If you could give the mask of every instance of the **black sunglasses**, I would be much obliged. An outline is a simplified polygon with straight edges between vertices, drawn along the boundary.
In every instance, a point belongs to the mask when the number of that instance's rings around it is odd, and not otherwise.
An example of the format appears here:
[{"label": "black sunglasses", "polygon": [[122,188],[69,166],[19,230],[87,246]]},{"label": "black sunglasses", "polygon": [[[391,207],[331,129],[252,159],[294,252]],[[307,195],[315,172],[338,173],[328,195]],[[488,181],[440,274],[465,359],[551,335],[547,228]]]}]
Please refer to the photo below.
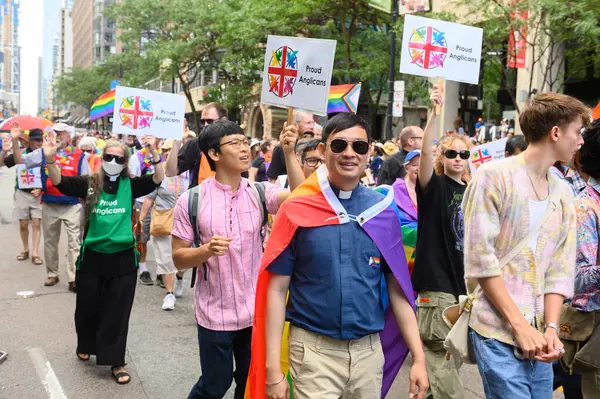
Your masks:
[{"label": "black sunglasses", "polygon": [[468,160],[470,156],[470,151],[468,150],[463,150],[459,152],[458,152],[454,150],[446,150],[444,153],[445,157],[449,159],[454,159],[459,155],[462,160]]},{"label": "black sunglasses", "polygon": [[215,119],[206,119],[202,118],[201,120],[200,118],[200,124],[204,126],[205,125],[209,125],[215,122]]},{"label": "black sunglasses", "polygon": [[352,148],[354,152],[360,155],[366,155],[369,151],[369,142],[362,140],[351,141],[347,141],[343,139],[333,139],[330,144],[331,150],[335,153],[342,153],[347,147],[351,143]]},{"label": "black sunglasses", "polygon": [[104,154],[103,156],[103,160],[107,162],[112,162],[114,159],[116,163],[120,165],[124,165],[125,163],[125,157],[109,154]]}]

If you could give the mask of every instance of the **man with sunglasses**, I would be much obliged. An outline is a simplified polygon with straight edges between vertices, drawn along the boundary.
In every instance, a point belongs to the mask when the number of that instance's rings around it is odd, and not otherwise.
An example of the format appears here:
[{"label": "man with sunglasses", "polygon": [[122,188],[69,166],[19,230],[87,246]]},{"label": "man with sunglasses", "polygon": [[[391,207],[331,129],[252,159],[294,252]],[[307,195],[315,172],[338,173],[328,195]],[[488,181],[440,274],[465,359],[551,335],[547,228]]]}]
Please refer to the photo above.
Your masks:
[{"label": "man with sunglasses", "polygon": [[404,164],[406,155],[413,150],[421,150],[424,132],[419,126],[406,126],[401,132],[399,137],[401,149],[390,158],[383,162],[378,175],[378,185],[392,185],[399,178],[403,178],[405,174]]},{"label": "man with sunglasses", "polygon": [[41,148],[26,154],[22,154],[20,149],[14,152],[16,163],[23,163],[27,169],[41,166],[41,177],[43,190],[42,201],[42,229],[44,237],[44,251],[48,278],[43,285],[48,286],[55,286],[59,281],[59,255],[58,248],[62,223],[66,228],[68,244],[67,271],[69,291],[75,292],[75,264],[80,251],[80,215],[81,207],[79,198],[62,194],[52,183],[46,171],[46,165],[55,163],[63,176],[78,176],[90,174],[90,168],[84,153],[80,149],[73,146],[71,142],[70,127],[64,123],[56,123],[52,129],[56,134],[58,147],[54,159],[46,159]]},{"label": "man with sunglasses", "polygon": [[[370,129],[366,122],[354,114],[343,113],[335,116],[326,124],[318,150],[326,166],[318,169],[316,174],[297,189],[298,193],[284,208],[275,223],[265,255],[267,263],[259,279],[255,330],[260,331],[262,320],[266,319],[264,335],[266,357],[266,382],[261,375],[254,383],[271,399],[287,398],[290,388],[280,365],[281,341],[286,319],[291,325],[289,335],[289,359],[294,397],[298,399],[351,396],[355,398],[380,398],[385,384],[394,378],[384,368],[384,350],[379,335],[380,331],[400,327],[413,359],[410,380],[410,394],[421,399],[428,388],[424,355],[418,335],[417,324],[411,302],[412,290],[403,253],[392,257],[387,246],[389,242],[401,242],[400,229],[386,231],[385,239],[371,238],[376,229],[367,231],[367,219],[375,219],[389,206],[380,193],[358,184],[369,157]],[[382,280],[385,276],[394,315],[389,323],[384,323],[385,301],[382,294]],[[304,227],[293,221],[296,214],[308,215],[302,219],[311,219]],[[394,343],[399,351],[405,344],[399,339]],[[266,302],[264,310],[259,316],[258,304]],[[257,350],[252,359],[265,356]],[[256,359],[252,364],[257,370],[261,367]],[[263,283],[263,273],[267,273],[268,282]],[[397,273],[403,274],[404,279],[397,280]],[[322,196],[313,193],[319,189]],[[338,224],[330,221],[339,218]]]},{"label": "man with sunglasses", "polygon": [[[11,138],[4,139],[2,149],[0,156],[0,166],[6,166],[10,168],[17,165],[17,184],[14,196],[14,209],[16,217],[19,221],[20,235],[23,246],[23,251],[17,256],[17,260],[24,261],[28,259],[30,254],[29,237],[29,221],[31,220],[32,239],[31,254],[31,260],[36,265],[40,265],[44,263],[39,256],[39,247],[41,235],[41,229],[42,207],[40,199],[41,191],[41,173],[40,168],[25,169],[24,165],[18,165],[16,163],[13,155],[6,155],[14,146],[19,147],[19,140],[25,148],[24,153],[28,153],[41,148],[43,140],[43,132],[39,129],[33,129],[29,131],[29,135],[23,135],[18,126],[11,128]],[[29,177],[24,180],[22,176],[24,174]]]},{"label": "man with sunglasses", "polygon": [[211,169],[209,163],[199,147],[199,141],[205,128],[218,120],[227,120],[228,115],[228,111],[225,107],[218,103],[209,103],[203,109],[201,114],[200,125],[201,130],[197,138],[188,139],[182,147],[181,140],[176,140],[174,144],[170,155],[167,160],[166,169],[166,177],[172,177],[177,176],[187,171],[191,171],[190,188],[194,187],[207,178],[215,175]]}]

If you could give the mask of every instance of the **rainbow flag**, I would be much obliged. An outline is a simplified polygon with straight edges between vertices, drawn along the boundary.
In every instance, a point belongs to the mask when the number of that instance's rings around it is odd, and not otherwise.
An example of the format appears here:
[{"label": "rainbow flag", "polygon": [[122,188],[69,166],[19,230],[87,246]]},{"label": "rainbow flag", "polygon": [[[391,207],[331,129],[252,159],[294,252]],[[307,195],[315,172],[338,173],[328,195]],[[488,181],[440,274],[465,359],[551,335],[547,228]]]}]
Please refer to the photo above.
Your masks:
[{"label": "rainbow flag", "polygon": [[[291,196],[282,206],[276,219],[264,253],[258,278],[253,326],[251,363],[246,390],[246,398],[259,399],[266,399],[266,357],[265,324],[267,301],[267,290],[271,274],[266,268],[288,247],[298,227],[318,227],[352,222],[329,185],[326,166],[322,166],[294,191]],[[374,242],[387,262],[409,302],[414,307],[414,294],[404,253],[397,207],[394,202],[393,193],[388,193],[380,202],[356,217],[361,226]],[[387,394],[408,353],[408,348],[401,335],[395,318],[390,309],[386,304],[384,329],[380,334],[385,360],[383,373],[382,398]],[[291,387],[287,346],[288,323],[285,324],[283,336],[281,354],[281,366]],[[382,303],[387,304],[387,299],[382,298]]]},{"label": "rainbow flag", "polygon": [[114,109],[115,95],[115,89],[114,89],[102,95],[95,101],[90,109],[90,121],[94,120],[107,115],[112,114]]},{"label": "rainbow flag", "polygon": [[346,112],[356,113],[357,111],[361,88],[361,83],[356,84],[338,85],[331,86],[328,98],[328,105],[327,112],[328,114]]},{"label": "rainbow flag", "polygon": [[387,196],[391,188],[393,190],[394,198],[398,211],[397,215],[402,229],[402,239],[406,258],[408,263],[409,272],[411,276],[415,261],[415,254],[417,238],[417,211],[412,204],[411,199],[407,190],[405,181],[399,178],[394,183],[392,187],[388,186],[380,186],[375,190]]}]

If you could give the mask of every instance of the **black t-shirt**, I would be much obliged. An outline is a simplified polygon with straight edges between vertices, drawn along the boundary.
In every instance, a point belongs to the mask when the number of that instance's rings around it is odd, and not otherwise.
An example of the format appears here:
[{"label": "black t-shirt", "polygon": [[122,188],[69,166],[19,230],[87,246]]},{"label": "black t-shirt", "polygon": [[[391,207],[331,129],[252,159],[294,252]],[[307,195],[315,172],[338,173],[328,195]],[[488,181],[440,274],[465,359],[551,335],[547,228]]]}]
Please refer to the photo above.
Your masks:
[{"label": "black t-shirt", "polygon": [[252,163],[252,167],[257,168],[258,170],[255,179],[256,182],[263,182],[268,180],[267,174],[267,170],[265,160],[262,156],[261,156],[255,159]]},{"label": "black t-shirt", "polygon": [[272,160],[267,172],[268,178],[277,179],[281,175],[287,175],[287,170],[285,160],[285,155],[280,145],[274,148],[272,155]]},{"label": "black t-shirt", "polygon": [[439,177],[434,173],[424,194],[417,181],[418,219],[417,241],[414,267],[412,277],[413,288],[418,292],[427,291],[442,292],[457,295],[464,295],[466,291],[464,279],[464,222],[461,204],[467,186],[457,182],[443,174]]},{"label": "black t-shirt", "polygon": [[200,157],[203,155],[198,144],[198,138],[192,138],[183,145],[179,151],[178,156],[178,175],[187,171],[191,171],[191,175],[189,189],[198,185],[198,174]]},{"label": "black t-shirt", "polygon": [[4,158],[4,163],[6,167],[11,168],[15,166],[16,164],[14,160],[14,156],[12,153]]},{"label": "black t-shirt", "polygon": [[[87,196],[89,184],[89,176],[62,176],[61,183],[55,187],[64,195],[85,199]],[[132,194],[133,199],[145,196],[153,192],[161,184],[156,184],[153,180],[153,175],[142,175],[144,176],[130,178]],[[113,182],[106,178],[103,185],[103,191],[110,194],[114,194],[117,192],[119,184],[119,178]]]},{"label": "black t-shirt", "polygon": [[404,161],[406,156],[408,152],[404,150],[400,150],[400,151],[385,161],[383,163],[379,171],[377,185],[393,185],[397,178],[403,178],[405,175]]}]

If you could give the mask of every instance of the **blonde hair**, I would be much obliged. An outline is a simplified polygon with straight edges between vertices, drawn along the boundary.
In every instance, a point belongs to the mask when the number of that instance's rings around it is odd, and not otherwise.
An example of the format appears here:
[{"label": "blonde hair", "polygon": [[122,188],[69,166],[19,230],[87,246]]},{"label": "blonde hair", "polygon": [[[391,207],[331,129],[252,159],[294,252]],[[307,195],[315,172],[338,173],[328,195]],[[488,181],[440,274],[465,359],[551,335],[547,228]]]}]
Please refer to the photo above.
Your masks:
[{"label": "blonde hair", "polygon": [[[88,182],[88,192],[85,201],[85,206],[84,210],[85,218],[85,223],[86,231],[89,220],[89,216],[98,203],[99,197],[103,189],[103,185],[105,178],[105,173],[102,166],[97,173],[89,175]],[[125,177],[129,177],[128,164],[130,156],[126,145],[116,140],[108,140],[103,149],[102,156],[104,156],[108,149],[117,147],[123,150],[125,161],[124,168],[119,176]]]},{"label": "blonde hair", "polygon": [[[434,163],[434,170],[437,175],[442,175],[444,172],[444,154],[446,150],[452,149],[454,142],[461,141],[465,145],[467,150],[470,150],[472,148],[472,144],[468,137],[463,135],[458,135],[454,134],[454,135],[445,136],[438,142],[435,160]],[[467,167],[467,173],[469,168]]]}]

